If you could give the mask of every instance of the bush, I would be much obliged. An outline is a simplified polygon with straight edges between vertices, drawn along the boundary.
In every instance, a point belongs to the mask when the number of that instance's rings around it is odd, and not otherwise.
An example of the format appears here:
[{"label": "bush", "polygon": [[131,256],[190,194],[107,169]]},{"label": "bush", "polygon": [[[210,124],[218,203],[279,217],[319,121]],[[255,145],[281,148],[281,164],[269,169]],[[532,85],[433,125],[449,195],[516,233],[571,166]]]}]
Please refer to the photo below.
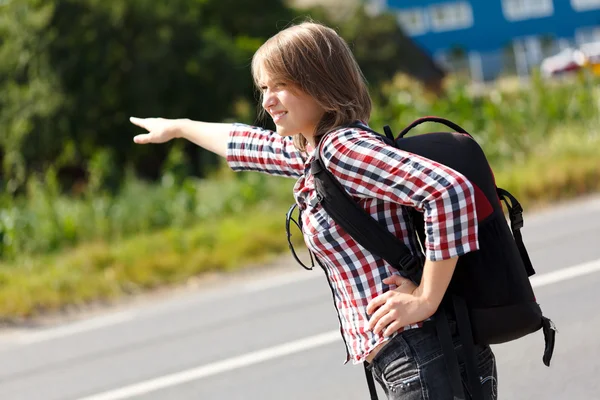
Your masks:
[{"label": "bush", "polygon": [[[242,215],[257,204],[282,205],[292,202],[291,190],[294,181],[253,173],[235,174],[223,166],[208,179],[190,177],[182,146],[176,145],[171,148],[157,185],[139,180],[132,171],[126,172],[122,189],[113,193],[103,183],[116,174],[110,153],[98,153],[90,164],[90,183],[76,196],[63,194],[54,168],[50,168],[43,174],[30,177],[24,195],[15,199],[7,195],[0,197],[0,258],[12,259],[20,255],[48,253],[80,243],[97,240],[114,241],[168,227],[183,228],[232,215]],[[389,98],[386,105],[377,107],[371,125],[376,130],[387,124],[398,130],[412,120],[423,115],[437,114],[453,120],[473,134],[484,149],[495,171],[524,170],[524,165],[533,170],[542,168],[537,161],[550,158],[598,160],[597,153],[587,155],[597,149],[599,140],[598,117],[599,91],[586,78],[582,77],[575,84],[555,85],[534,78],[530,87],[512,91],[504,91],[496,87],[476,96],[470,94],[466,85],[458,81],[451,82],[445,97],[432,101],[414,84],[399,80],[386,88]],[[435,130],[432,126],[416,128],[420,132]],[[525,186],[532,187],[534,181]]]},{"label": "bush", "polygon": [[[518,162],[543,150],[552,133],[561,134],[557,129],[572,126],[581,129],[580,133],[582,138],[589,135],[598,136],[598,130],[594,128],[600,121],[600,91],[598,87],[599,79],[580,74],[575,82],[560,84],[542,80],[536,73],[528,84],[515,90],[504,90],[501,83],[490,87],[474,95],[468,82],[449,79],[445,96],[439,99],[432,99],[415,83],[403,76],[399,76],[384,89],[388,97],[385,107],[377,107],[370,125],[377,130],[387,123],[398,131],[414,119],[427,115],[437,115],[451,120],[460,125],[475,137],[478,142],[484,149],[488,158],[493,165],[500,166],[506,163]],[[431,131],[437,128],[430,126],[418,127],[415,132]]]}]

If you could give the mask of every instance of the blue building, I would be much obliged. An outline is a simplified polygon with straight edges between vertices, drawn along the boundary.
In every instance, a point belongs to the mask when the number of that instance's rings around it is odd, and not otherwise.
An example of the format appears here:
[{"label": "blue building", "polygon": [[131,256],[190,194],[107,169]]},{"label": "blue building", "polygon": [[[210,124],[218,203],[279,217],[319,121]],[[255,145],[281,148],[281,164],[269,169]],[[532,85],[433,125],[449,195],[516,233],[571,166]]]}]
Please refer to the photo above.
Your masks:
[{"label": "blue building", "polygon": [[546,57],[566,48],[589,42],[600,41],[600,0],[369,0],[371,10],[395,12],[399,23],[408,35],[434,58],[451,70],[467,69],[475,80],[491,80],[503,73],[515,73],[525,76]]}]

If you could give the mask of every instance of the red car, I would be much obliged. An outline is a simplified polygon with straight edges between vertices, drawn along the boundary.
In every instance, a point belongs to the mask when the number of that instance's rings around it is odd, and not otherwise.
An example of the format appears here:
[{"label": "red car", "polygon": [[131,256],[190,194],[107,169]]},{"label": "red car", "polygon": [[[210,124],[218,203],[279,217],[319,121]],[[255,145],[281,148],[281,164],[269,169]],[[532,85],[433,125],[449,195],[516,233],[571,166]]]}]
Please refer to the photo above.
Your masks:
[{"label": "red car", "polygon": [[583,52],[580,49],[566,48],[559,53],[543,60],[540,66],[541,72],[544,77],[550,77],[578,70],[584,66],[586,58]]}]

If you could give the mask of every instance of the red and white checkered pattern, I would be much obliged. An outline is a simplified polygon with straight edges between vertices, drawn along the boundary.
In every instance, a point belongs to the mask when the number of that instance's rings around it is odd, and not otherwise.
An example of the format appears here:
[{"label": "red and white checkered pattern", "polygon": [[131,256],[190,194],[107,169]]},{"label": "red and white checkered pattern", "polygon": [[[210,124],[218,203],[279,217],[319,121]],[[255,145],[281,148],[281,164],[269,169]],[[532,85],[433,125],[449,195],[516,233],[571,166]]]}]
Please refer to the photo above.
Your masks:
[{"label": "red and white checkered pattern", "polygon": [[[465,177],[449,168],[419,156],[388,146],[373,133],[357,128],[343,128],[326,135],[320,148],[322,160],[351,196],[378,221],[384,224],[416,254],[417,244],[408,229],[406,210],[402,206],[414,207],[424,212],[426,239],[424,244],[427,258],[431,260],[441,260],[459,256],[478,249],[477,226],[473,187]],[[238,124],[231,131],[227,154],[228,165],[235,170],[253,170],[271,174],[298,178],[293,193],[301,212],[305,242],[324,267],[333,291],[334,300],[348,352],[348,358],[359,364],[379,344],[388,339],[369,331],[366,307],[370,300],[392,288],[382,283],[383,279],[399,272],[382,259],[369,253],[336,224],[319,204],[310,205],[316,194],[310,167],[314,150],[308,149],[310,155],[298,151],[292,143],[292,139],[264,129]],[[416,324],[403,329],[415,328],[421,325]]]}]

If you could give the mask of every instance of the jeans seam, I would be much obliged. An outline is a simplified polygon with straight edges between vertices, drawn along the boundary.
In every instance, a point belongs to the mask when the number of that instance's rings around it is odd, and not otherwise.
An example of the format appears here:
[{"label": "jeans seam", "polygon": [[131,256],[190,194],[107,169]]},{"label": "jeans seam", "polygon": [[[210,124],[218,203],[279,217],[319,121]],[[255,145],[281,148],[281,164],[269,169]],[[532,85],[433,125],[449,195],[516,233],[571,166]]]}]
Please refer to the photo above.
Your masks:
[{"label": "jeans seam", "polygon": [[383,375],[384,374],[381,375],[382,379],[387,387],[391,390],[400,387],[405,384],[409,384],[413,382],[419,381],[420,383],[422,382],[420,374],[418,370],[417,369],[417,373],[414,375],[397,382],[391,382],[386,379]]},{"label": "jeans seam", "polygon": [[428,400],[429,398],[426,382],[425,383],[424,378],[421,369],[421,365],[420,366],[417,362],[417,370],[419,375],[421,390],[421,398],[424,400]]},{"label": "jeans seam", "polygon": [[495,358],[492,358],[492,369],[491,367],[490,375],[486,377],[481,377],[481,384],[483,387],[483,384],[489,381],[490,381],[491,389],[491,394],[492,400],[496,400],[498,396],[497,395],[497,390],[498,384],[497,386],[496,366],[496,362]]}]

